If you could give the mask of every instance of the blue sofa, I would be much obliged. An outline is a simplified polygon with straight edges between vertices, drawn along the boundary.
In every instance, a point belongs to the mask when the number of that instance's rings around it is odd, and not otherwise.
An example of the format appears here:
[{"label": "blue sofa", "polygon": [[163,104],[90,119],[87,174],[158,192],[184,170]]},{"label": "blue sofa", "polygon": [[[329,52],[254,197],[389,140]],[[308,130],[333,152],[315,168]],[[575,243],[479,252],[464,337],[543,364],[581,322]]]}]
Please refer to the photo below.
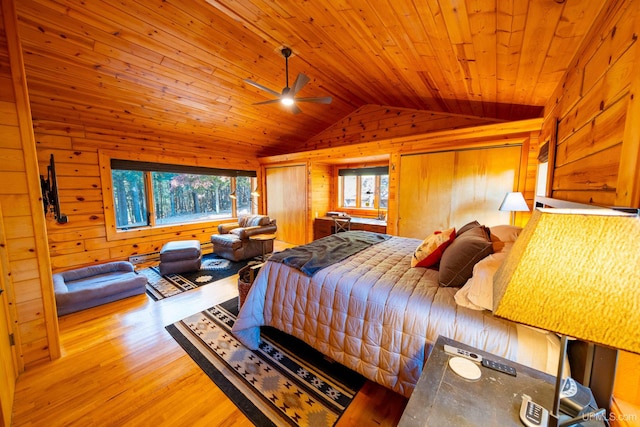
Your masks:
[{"label": "blue sofa", "polygon": [[120,261],[85,267],[54,274],[53,280],[58,316],[67,314],[107,303],[127,297],[144,293],[147,280],[145,276],[136,274],[131,263],[124,261]]}]

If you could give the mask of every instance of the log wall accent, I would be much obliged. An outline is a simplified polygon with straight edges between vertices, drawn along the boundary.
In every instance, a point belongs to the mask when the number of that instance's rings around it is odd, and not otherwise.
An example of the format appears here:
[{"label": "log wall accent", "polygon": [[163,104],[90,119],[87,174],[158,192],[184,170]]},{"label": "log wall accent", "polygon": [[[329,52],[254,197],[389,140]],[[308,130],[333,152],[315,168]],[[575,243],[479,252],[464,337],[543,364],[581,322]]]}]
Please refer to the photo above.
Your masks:
[{"label": "log wall accent", "polygon": [[335,147],[364,142],[382,141],[386,139],[428,133],[443,130],[450,130],[481,125],[499,123],[499,120],[461,115],[398,108],[376,105],[365,105],[309,140],[303,146],[304,151]]},{"label": "log wall accent", "polygon": [[22,371],[26,365],[38,363],[59,357],[58,328],[48,252],[46,241],[46,232],[35,146],[20,43],[18,36],[13,0],[4,0],[2,4],[0,39],[0,157],[0,202],[4,224],[6,247],[0,248],[2,258],[8,261],[9,271],[5,281],[6,293],[9,303],[9,320],[15,336],[18,370]]},{"label": "log wall accent", "polygon": [[218,221],[185,225],[147,228],[117,233],[112,219],[113,203],[110,187],[110,174],[109,159],[114,158],[143,161],[241,169],[258,170],[259,164],[254,160],[229,156],[225,153],[214,153],[185,150],[181,152],[170,151],[160,146],[146,144],[141,140],[123,147],[118,133],[111,134],[105,129],[98,137],[80,126],[70,128],[63,123],[36,123],[36,138],[38,146],[38,158],[43,169],[53,153],[55,157],[61,209],[68,217],[68,223],[59,224],[51,217],[47,221],[52,268],[54,272],[75,268],[85,265],[117,260],[125,260],[134,255],[159,251],[164,243],[173,239],[197,239],[203,242],[209,241],[211,234],[217,233]]},{"label": "log wall accent", "polygon": [[555,143],[555,166],[552,170],[551,197],[599,205],[640,206],[640,178],[638,153],[640,149],[640,131],[637,118],[640,111],[637,95],[640,88],[640,49],[638,45],[637,23],[640,18],[639,1],[615,1],[609,3],[589,35],[584,46],[574,60],[562,83],[546,106],[542,137]]},{"label": "log wall accent", "polygon": [[[550,197],[599,205],[640,207],[640,70],[640,47],[638,41],[638,21],[640,17],[640,0],[621,0],[608,2],[576,56],[568,72],[545,108],[545,120],[541,137],[552,142],[550,150]],[[625,353],[620,356],[615,384],[612,411],[616,422],[611,425],[626,425],[625,416],[637,417],[640,397],[636,391],[640,381],[639,356]],[[553,150],[554,141],[558,147]]]}]

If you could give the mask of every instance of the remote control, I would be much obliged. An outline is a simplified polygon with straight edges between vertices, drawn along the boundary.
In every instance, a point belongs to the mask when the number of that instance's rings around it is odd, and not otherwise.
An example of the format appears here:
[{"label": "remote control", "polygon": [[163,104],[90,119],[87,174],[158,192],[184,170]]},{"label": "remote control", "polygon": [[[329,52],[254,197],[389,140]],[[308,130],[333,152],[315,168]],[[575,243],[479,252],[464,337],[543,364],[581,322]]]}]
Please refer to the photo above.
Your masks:
[{"label": "remote control", "polygon": [[520,418],[526,427],[547,427],[549,415],[548,411],[540,405],[533,402],[529,396],[523,394],[522,399],[522,403],[520,411]]},{"label": "remote control", "polygon": [[483,360],[482,356],[456,347],[451,346],[444,344],[444,351],[449,354],[455,356],[459,356],[476,362],[480,362]]},{"label": "remote control", "polygon": [[482,359],[482,366],[501,372],[505,373],[512,376],[516,376],[516,371],[514,367],[510,366],[492,360],[486,359]]}]

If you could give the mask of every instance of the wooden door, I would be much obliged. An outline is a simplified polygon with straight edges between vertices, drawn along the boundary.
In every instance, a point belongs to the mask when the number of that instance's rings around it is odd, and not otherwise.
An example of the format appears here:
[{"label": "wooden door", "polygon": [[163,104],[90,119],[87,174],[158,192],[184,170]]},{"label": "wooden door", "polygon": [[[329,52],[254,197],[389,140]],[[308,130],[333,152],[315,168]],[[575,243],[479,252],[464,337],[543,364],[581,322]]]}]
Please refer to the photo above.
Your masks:
[{"label": "wooden door", "polygon": [[424,238],[433,231],[447,228],[450,221],[450,205],[454,182],[455,151],[437,153],[402,156],[399,181],[399,209],[398,236]]},{"label": "wooden door", "polygon": [[305,165],[295,165],[292,166],[266,167],[266,171],[267,214],[272,218],[276,219],[278,228],[277,233],[277,239],[292,244],[306,244],[308,211],[307,206],[307,174]]},{"label": "wooden door", "polygon": [[399,184],[399,208],[398,235],[423,239],[434,231],[454,227],[460,227],[468,222],[476,220],[487,226],[510,223],[510,213],[498,211],[499,207],[506,193],[517,189],[520,166],[521,146],[516,146],[444,152],[401,156]]},{"label": "wooden door", "polygon": [[[11,425],[11,419],[15,388],[15,385],[18,373],[18,367],[15,353],[9,338],[13,331],[13,322],[11,322],[8,300],[9,296],[8,285],[8,262],[6,251],[3,249],[0,252],[0,288],[2,292],[0,295],[0,426],[7,426]],[[3,217],[0,209],[0,247],[6,248]]]}]

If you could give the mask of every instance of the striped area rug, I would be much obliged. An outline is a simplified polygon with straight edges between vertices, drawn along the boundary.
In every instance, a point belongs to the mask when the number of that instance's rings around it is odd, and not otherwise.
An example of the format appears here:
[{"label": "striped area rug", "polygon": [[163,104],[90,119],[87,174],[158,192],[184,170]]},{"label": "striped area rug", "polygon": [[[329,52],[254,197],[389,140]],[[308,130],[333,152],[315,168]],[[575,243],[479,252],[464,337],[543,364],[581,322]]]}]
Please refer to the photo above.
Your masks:
[{"label": "striped area rug", "polygon": [[250,350],[237,341],[230,331],[237,315],[237,298],[192,315],[165,328],[200,367],[253,423],[260,426],[333,426],[350,403],[365,381],[363,377],[340,365],[329,361],[313,349],[295,338],[270,328],[263,328],[261,335],[262,340],[259,350]]},{"label": "striped area rug", "polygon": [[207,254],[203,256],[201,270],[177,274],[161,275],[157,266],[145,268],[138,272],[147,277],[146,291],[149,296],[156,301],[183,293],[201,286],[207,285],[216,281],[235,274],[243,267],[249,264],[258,264],[260,261],[252,259],[236,262],[225,259],[214,254]]}]

